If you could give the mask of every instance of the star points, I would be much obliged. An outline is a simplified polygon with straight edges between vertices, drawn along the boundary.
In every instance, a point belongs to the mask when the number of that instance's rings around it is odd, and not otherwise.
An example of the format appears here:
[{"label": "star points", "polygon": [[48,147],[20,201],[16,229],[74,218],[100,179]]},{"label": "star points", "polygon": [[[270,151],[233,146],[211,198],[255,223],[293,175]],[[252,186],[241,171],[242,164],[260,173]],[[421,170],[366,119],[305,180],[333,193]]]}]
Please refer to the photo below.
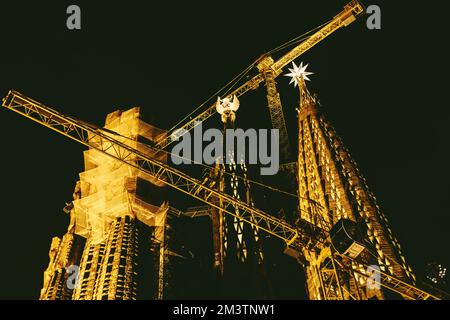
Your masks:
[{"label": "star points", "polygon": [[311,81],[310,80],[308,76],[314,74],[314,73],[306,71],[306,67],[307,68],[309,64],[303,65],[302,61],[298,67],[295,63],[296,62],[292,62],[292,68],[288,68],[290,72],[290,73],[283,75],[290,78],[291,76],[291,80],[289,84],[290,84],[294,83],[294,87],[298,86],[298,83],[299,79],[303,79],[307,81]]}]

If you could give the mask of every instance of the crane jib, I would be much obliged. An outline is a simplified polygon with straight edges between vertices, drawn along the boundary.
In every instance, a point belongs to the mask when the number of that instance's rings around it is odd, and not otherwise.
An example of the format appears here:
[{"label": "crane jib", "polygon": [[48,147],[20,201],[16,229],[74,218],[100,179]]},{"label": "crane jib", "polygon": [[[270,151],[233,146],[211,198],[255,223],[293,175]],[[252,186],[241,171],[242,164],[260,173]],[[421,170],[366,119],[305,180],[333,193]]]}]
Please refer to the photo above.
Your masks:
[{"label": "crane jib", "polygon": [[[364,9],[362,5],[359,1],[355,0],[344,6],[344,10],[337,15],[327,24],[319,30],[279,59],[270,67],[274,72],[274,76],[277,77],[285,66],[313,47],[339,29],[348,25],[355,21],[356,17],[363,13]],[[264,76],[260,73],[230,93],[227,97],[235,95],[239,97],[247,92],[258,88],[259,84],[264,81]],[[176,130],[181,129],[188,131],[193,129],[198,123],[206,120],[216,113],[214,104],[206,110],[186,123],[176,128]],[[158,147],[165,148],[173,142],[169,133],[167,137],[157,143]]]}]

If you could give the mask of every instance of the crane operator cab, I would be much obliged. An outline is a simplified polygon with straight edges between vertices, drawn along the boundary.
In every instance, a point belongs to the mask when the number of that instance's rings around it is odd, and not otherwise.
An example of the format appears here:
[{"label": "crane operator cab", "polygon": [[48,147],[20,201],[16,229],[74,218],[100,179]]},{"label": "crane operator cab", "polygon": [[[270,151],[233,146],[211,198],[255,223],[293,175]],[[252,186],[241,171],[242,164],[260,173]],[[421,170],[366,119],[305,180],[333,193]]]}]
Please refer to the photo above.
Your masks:
[{"label": "crane operator cab", "polygon": [[354,259],[361,255],[366,247],[363,243],[364,243],[364,236],[363,229],[361,225],[351,220],[342,218],[331,228],[330,233],[331,242],[335,250],[344,255]]}]

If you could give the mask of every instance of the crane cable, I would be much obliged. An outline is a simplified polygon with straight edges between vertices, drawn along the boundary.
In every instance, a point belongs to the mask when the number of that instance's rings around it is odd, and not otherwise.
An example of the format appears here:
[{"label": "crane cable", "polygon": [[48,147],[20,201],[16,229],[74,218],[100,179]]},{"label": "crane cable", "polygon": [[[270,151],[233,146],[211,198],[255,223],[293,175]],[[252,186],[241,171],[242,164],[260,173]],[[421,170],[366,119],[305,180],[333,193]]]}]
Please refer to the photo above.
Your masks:
[{"label": "crane cable", "polygon": [[[302,197],[284,190],[271,186],[255,180],[250,179],[237,175],[234,176],[242,181],[247,181],[254,184],[270,190],[276,192],[280,193],[296,198],[304,199],[305,200],[314,202],[314,200],[308,198]],[[173,156],[179,159],[184,160],[190,161],[194,164],[199,165],[208,169],[213,170],[214,168],[213,166],[209,165],[190,159],[177,155],[173,154],[172,152],[155,147],[149,145],[141,142],[139,143],[152,149],[156,152],[161,152],[167,155]],[[129,137],[123,135],[114,131],[91,124],[84,121],[79,120],[75,118],[71,118],[81,122],[85,125],[87,125],[97,130],[100,130],[112,134],[119,136],[119,137],[134,141],[136,141]],[[232,174],[226,171],[223,173],[232,176]]]},{"label": "crane cable", "polygon": [[331,22],[333,20],[330,20],[315,28],[310,30],[295,38],[290,40],[283,44],[275,48],[268,52],[268,54],[272,54],[280,51],[286,48],[304,41],[311,33],[315,32]]},{"label": "crane cable", "polygon": [[[212,99],[220,94],[224,90],[228,87],[230,88],[225,92],[226,96],[232,89],[243,77],[247,75],[256,64],[258,60],[256,60],[248,66],[240,73],[234,78],[213,94],[196,108],[183,118],[180,120],[169,129],[168,132],[171,132],[176,129],[179,125],[185,121],[195,113],[199,110]],[[284,49],[297,44],[304,41],[310,34],[316,31],[324,26],[330,22],[331,20],[295,38],[290,40],[283,44],[269,51],[268,54],[272,54],[280,51]]]},{"label": "crane cable", "polygon": [[171,132],[176,129],[179,125],[185,121],[190,117],[197,111],[200,109],[212,99],[217,96],[221,94],[222,91],[232,84],[233,84],[226,92],[226,94],[231,91],[231,90],[235,84],[239,81],[253,68],[256,63],[256,61],[255,61],[246,68],[234,78],[217,91],[213,94],[190,113],[184,117],[184,118],[179,121],[168,130],[168,132]]}]

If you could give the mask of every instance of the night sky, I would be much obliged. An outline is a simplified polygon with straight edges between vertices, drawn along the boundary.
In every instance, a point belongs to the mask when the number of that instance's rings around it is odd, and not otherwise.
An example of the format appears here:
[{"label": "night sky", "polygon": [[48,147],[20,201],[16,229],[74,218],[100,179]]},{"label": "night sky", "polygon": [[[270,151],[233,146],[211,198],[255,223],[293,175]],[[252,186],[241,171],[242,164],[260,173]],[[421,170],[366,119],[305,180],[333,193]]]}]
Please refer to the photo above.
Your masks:
[{"label": "night sky", "polygon": [[[0,2],[0,96],[14,89],[62,112],[98,125],[103,125],[106,114],[117,109],[141,106],[145,120],[162,128],[169,128],[209,97],[262,54],[327,21],[340,11],[347,1],[330,0],[314,1],[128,1],[76,1]],[[377,4],[382,7],[382,30],[371,31],[366,28],[364,17],[322,42],[295,62],[308,62],[313,73],[308,88],[318,95],[328,118],[347,145],[385,212],[409,262],[420,279],[427,262],[436,261],[450,267],[448,195],[450,191],[448,123],[450,116],[448,97],[449,51],[444,27],[448,12],[439,5],[428,6],[414,2],[365,0],[364,5]],[[52,237],[64,233],[69,217],[61,211],[65,203],[71,201],[74,184],[83,168],[82,146],[8,110],[0,110],[1,166],[0,298],[36,299],[39,295]],[[265,88],[261,87],[242,98],[237,124],[243,127],[268,128],[269,116],[265,99]],[[288,85],[289,79],[281,76],[278,81],[291,140],[295,144],[298,90]],[[66,27],[66,6],[78,3],[82,10],[82,31],[69,31]],[[219,116],[215,116],[207,122],[209,126],[220,126]]]}]

